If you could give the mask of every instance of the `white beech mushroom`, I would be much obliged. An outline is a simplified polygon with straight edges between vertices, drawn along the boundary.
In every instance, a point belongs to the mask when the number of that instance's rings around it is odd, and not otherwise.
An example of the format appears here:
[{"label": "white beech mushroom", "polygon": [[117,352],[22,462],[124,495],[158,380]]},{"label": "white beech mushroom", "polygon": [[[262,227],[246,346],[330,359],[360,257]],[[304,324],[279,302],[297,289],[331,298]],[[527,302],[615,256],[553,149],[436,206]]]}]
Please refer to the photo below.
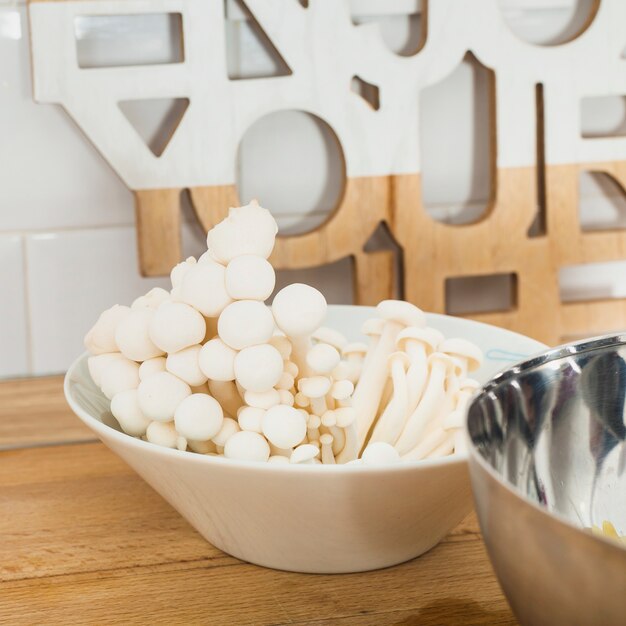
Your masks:
[{"label": "white beech mushroom", "polygon": [[242,349],[235,358],[234,369],[236,380],[246,391],[264,392],[274,387],[279,380],[283,372],[283,361],[277,349],[268,344],[255,345]]},{"label": "white beech mushroom", "polygon": [[337,349],[338,352],[341,352],[344,346],[348,344],[348,341],[344,335],[338,331],[329,327],[321,326],[313,332],[311,336],[313,340],[319,343],[325,343],[330,345]]},{"label": "white beech mushroom", "polygon": [[361,333],[369,337],[369,342],[367,346],[363,364],[364,367],[366,363],[370,359],[380,339],[385,325],[385,320],[379,317],[374,318],[370,318],[363,323],[361,329]]},{"label": "white beech mushroom", "polygon": [[192,394],[183,399],[176,408],[174,415],[175,426],[178,433],[187,439],[201,441],[211,440],[220,430],[224,419],[222,407],[212,396],[204,394]]},{"label": "white beech mushroom", "polygon": [[275,287],[275,272],[273,267],[264,257],[251,255],[244,255],[233,258],[228,264],[225,271],[225,285],[229,296],[234,300],[253,300],[264,301],[269,298]]},{"label": "white beech mushroom", "polygon": [[197,387],[203,385],[207,380],[207,376],[204,374],[199,366],[199,355],[201,351],[201,345],[197,344],[177,352],[171,353],[167,356],[166,363],[166,370],[173,374],[188,384],[192,387]]},{"label": "white beech mushroom", "polygon": [[310,376],[312,377],[302,378],[298,381],[298,390],[309,398],[312,412],[320,417],[327,411],[327,406],[325,396],[330,391],[331,381],[328,377],[322,376]]},{"label": "white beech mushroom", "polygon": [[177,437],[176,448],[180,451],[186,451],[188,442],[186,438],[180,435]]},{"label": "white beech mushroom", "polygon": [[233,258],[245,255],[255,255],[268,259],[273,249],[278,228],[276,222],[269,211],[259,206],[255,199],[249,205],[230,209],[227,217],[211,229],[207,235],[207,246],[211,257],[224,265],[228,264]]},{"label": "white beech mushroom", "polygon": [[320,432],[319,429],[321,425],[321,418],[314,414],[307,414],[309,417],[303,416],[306,421],[307,425],[307,437],[309,441],[318,440],[320,436]]},{"label": "white beech mushroom", "polygon": [[357,458],[361,447],[358,437],[358,429],[355,410],[351,407],[343,407],[334,409],[336,426],[343,429],[345,441],[340,453],[336,457],[337,463],[345,463]]},{"label": "white beech mushroom", "polygon": [[263,392],[245,391],[244,396],[245,403],[249,406],[257,408],[268,409],[279,404],[281,399],[279,391],[273,388]]},{"label": "white beech mushroom", "polygon": [[289,360],[285,360],[284,363],[284,372],[287,374],[291,375],[294,380],[299,374],[299,370],[296,364],[293,362]]},{"label": "white beech mushroom", "polygon": [[147,426],[146,433],[146,439],[151,443],[165,447],[175,449],[177,448],[178,439],[178,435],[173,422],[165,422],[153,421]]},{"label": "white beech mushroom", "polygon": [[375,424],[370,442],[383,442],[394,444],[402,432],[408,417],[408,390],[406,373],[410,365],[410,358],[403,352],[393,352],[388,359],[393,389],[392,397]]},{"label": "white beech mushroom", "polygon": [[238,431],[228,438],[224,446],[224,456],[231,459],[258,462],[267,462],[270,455],[270,446],[262,435],[254,432],[246,431]]},{"label": "white beech mushroom", "polygon": [[266,411],[265,409],[249,406],[242,406],[237,413],[237,420],[239,425],[242,430],[247,431],[262,433],[262,421]]},{"label": "white beech mushroom", "polygon": [[173,267],[170,273],[170,278],[173,288],[178,288],[182,283],[182,281],[187,272],[194,266],[198,263],[194,257],[191,256],[186,259]]},{"label": "white beech mushroom", "polygon": [[327,305],[325,298],[317,289],[301,283],[294,283],[280,290],[274,298],[272,305],[272,312],[277,325],[288,337],[292,345],[292,351],[291,360],[295,362],[299,369],[300,375],[306,376],[310,373],[306,361],[306,355],[312,346],[311,334],[320,327],[326,317]]},{"label": "white beech mushroom", "polygon": [[[284,361],[288,361],[290,357],[292,350],[291,342],[289,340],[284,334],[276,334],[276,332],[282,332],[280,331],[275,331],[275,334],[269,339],[268,343],[276,348],[280,352],[282,357]],[[297,376],[298,371],[294,375],[294,377]]]},{"label": "white beech mushroom", "polygon": [[130,314],[131,309],[123,305],[114,305],[114,306],[102,312],[93,327],[89,330],[84,339],[84,345],[90,354],[95,355],[117,352],[119,351],[115,338],[117,327],[121,320]]},{"label": "white beech mushroom", "polygon": [[184,276],[180,285],[180,300],[192,306],[206,317],[218,317],[221,313],[232,301],[226,289],[225,282],[225,268],[217,262],[207,263],[193,265]]},{"label": "white beech mushroom", "polygon": [[386,465],[398,463],[400,460],[400,456],[397,450],[391,444],[380,441],[378,442],[372,442],[367,445],[363,451],[361,458],[364,465]]},{"label": "white beech mushroom", "polygon": [[280,404],[289,406],[293,407],[295,403],[294,395],[287,390],[282,389],[278,389],[279,394],[280,398]]},{"label": "white beech mushroom", "polygon": [[137,437],[144,435],[151,420],[146,417],[142,412],[139,406],[137,391],[136,389],[127,389],[114,395],[111,401],[110,410],[119,423],[123,431],[128,434]]},{"label": "white beech mushroom", "polygon": [[462,367],[462,371],[458,373],[460,378],[464,378],[468,372],[474,371],[480,367],[483,357],[482,352],[479,347],[467,340],[460,338],[449,338],[442,341],[438,348],[439,351],[447,354],[460,360]]},{"label": "white beech mushroom", "polygon": [[153,316],[149,328],[149,335],[152,342],[162,350],[168,353],[177,352],[192,345],[200,343],[205,338],[206,324],[202,314],[189,305],[181,302],[171,302],[167,301],[160,304]]},{"label": "white beech mushroom", "polygon": [[289,457],[287,457],[279,455],[273,455],[268,458],[268,463],[275,464],[283,464],[288,465],[289,463]]},{"label": "white beech mushroom", "polygon": [[198,359],[198,364],[200,369],[208,379],[215,381],[231,381],[235,380],[234,363],[237,354],[236,350],[227,345],[218,337],[212,339],[203,345],[200,351]]},{"label": "white beech mushroom", "polygon": [[321,435],[320,439],[322,463],[325,464],[335,464],[335,459],[332,446],[334,439],[332,435],[328,433]]},{"label": "white beech mushroom", "polygon": [[395,445],[401,455],[406,454],[420,443],[420,438],[429,421],[436,417],[445,398],[444,382],[448,374],[454,366],[452,359],[444,353],[436,352],[429,356],[428,360],[430,368],[429,376],[426,388],[418,405],[414,411],[409,417],[403,431]]},{"label": "white beech mushroom", "polygon": [[189,385],[172,374],[166,371],[152,374],[140,382],[138,388],[138,399],[140,408],[144,415],[152,420],[164,422],[172,421],[177,407],[191,392]]},{"label": "white beech mushroom", "polygon": [[237,422],[233,419],[229,417],[224,417],[223,420],[222,425],[218,433],[212,437],[212,441],[218,446],[218,453],[220,447],[224,447],[230,437],[241,430]]},{"label": "white beech mushroom", "polygon": [[162,371],[166,371],[166,359],[164,356],[160,356],[149,359],[145,361],[140,364],[138,372],[140,381],[152,374]]},{"label": "white beech mushroom", "polygon": [[262,429],[263,433],[270,443],[280,448],[291,448],[302,442],[305,438],[307,431],[307,424],[306,420],[298,410],[292,407],[285,405],[276,405],[268,410],[263,417],[262,424]]},{"label": "white beech mushroom", "polygon": [[380,337],[372,351],[368,356],[352,398],[357,417],[357,426],[359,447],[363,446],[376,415],[385,386],[387,371],[387,359],[394,349],[397,336],[402,329],[407,326],[425,326],[425,316],[419,308],[407,302],[401,301],[387,300],[377,304],[377,313],[385,322]]},{"label": "white beech mushroom", "polygon": [[[284,370],[280,377],[275,385],[276,389],[289,391],[294,387],[295,379],[292,375],[285,371]],[[284,363],[283,366],[284,369]]]},{"label": "white beech mushroom", "polygon": [[110,400],[113,396],[122,391],[129,389],[135,389],[140,385],[139,374],[139,364],[122,356],[120,358],[109,360],[103,368],[100,376],[101,384],[101,389],[105,396]]},{"label": "white beech mushroom", "polygon": [[407,372],[408,402],[408,412],[412,414],[420,400],[428,378],[428,367],[427,360],[429,355],[433,353],[444,338],[441,332],[432,328],[423,328],[407,327],[399,333],[396,343],[398,349],[406,352],[410,360],[410,366]]},{"label": "white beech mushroom", "polygon": [[335,368],[340,363],[341,357],[337,349],[329,344],[323,343],[318,343],[311,347],[306,356],[306,362],[311,371],[317,374],[329,375]]},{"label": "white beech mushroom", "polygon": [[209,379],[208,384],[210,394],[218,401],[227,415],[231,416],[235,416],[239,408],[243,405],[243,401],[237,389],[236,384],[232,381],[219,381]]},{"label": "white beech mushroom", "polygon": [[194,452],[202,454],[215,454],[217,449],[215,444],[211,441],[197,441],[188,439],[187,442],[188,448]]},{"label": "white beech mushroom", "polygon": [[117,351],[112,353],[104,353],[89,357],[87,361],[89,373],[95,384],[100,388],[101,386],[101,377],[108,364],[117,359],[124,359],[123,355]]},{"label": "white beech mushroom", "polygon": [[131,303],[131,309],[145,308],[156,309],[161,303],[170,299],[170,293],[166,290],[159,287],[153,288],[144,295],[137,298]]},{"label": "white beech mushroom", "polygon": [[335,381],[332,386],[330,392],[332,397],[336,400],[345,400],[351,397],[354,390],[354,384],[349,380],[345,379]]},{"label": "white beech mushroom", "polygon": [[313,462],[320,454],[320,448],[311,444],[302,444],[294,449],[289,460],[291,464],[308,464]]},{"label": "white beech mushroom", "polygon": [[429,434],[419,439],[414,447],[408,452],[400,455],[403,460],[420,460],[425,458],[450,438],[448,433],[442,428],[438,428]]},{"label": "white beech mushroom", "polygon": [[218,321],[218,333],[223,342],[235,350],[241,350],[248,347],[267,343],[272,337],[274,330],[274,321],[271,311],[261,302],[253,300],[238,300],[227,306],[221,314]]},{"label": "white beech mushroom", "polygon": [[[354,384],[359,380],[364,364],[364,358],[367,352],[367,344],[360,342],[353,342],[345,345],[342,351],[342,355],[346,359],[345,363],[347,370],[345,376],[341,376],[341,378],[345,378]],[[335,373],[334,376],[339,377]]]}]

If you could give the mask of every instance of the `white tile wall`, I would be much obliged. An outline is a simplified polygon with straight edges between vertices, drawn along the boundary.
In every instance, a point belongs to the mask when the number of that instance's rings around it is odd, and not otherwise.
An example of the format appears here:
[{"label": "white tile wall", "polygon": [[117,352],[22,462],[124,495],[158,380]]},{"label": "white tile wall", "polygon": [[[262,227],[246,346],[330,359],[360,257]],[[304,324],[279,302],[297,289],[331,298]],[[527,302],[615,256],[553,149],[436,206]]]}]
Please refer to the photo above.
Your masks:
[{"label": "white tile wall", "polygon": [[25,285],[23,242],[21,237],[17,235],[0,236],[0,284],[2,288],[0,299],[0,377],[26,375],[29,371],[29,355]]},{"label": "white tile wall", "polygon": [[[24,0],[0,0],[0,333],[0,377],[63,371],[81,349],[83,333],[101,310],[115,302],[128,302],[151,286],[167,281],[140,279],[137,270],[132,195],[60,107],[33,104],[31,93],[27,20]],[[301,113],[287,112],[259,121],[244,138],[239,155],[238,185],[243,200],[256,196],[273,209],[283,233],[311,230],[324,219],[342,190],[341,157],[319,124]],[[438,220],[467,221],[482,212],[488,193],[486,117],[475,114],[484,99],[484,77],[469,64],[463,64],[446,79],[423,94],[420,147],[424,155],[424,202]],[[593,0],[500,0],[505,19],[517,36],[538,43],[551,43],[576,24],[575,5],[585,11]],[[354,22],[377,22],[386,45],[397,54],[413,54],[420,41],[420,0],[352,0]],[[230,75],[234,78],[276,73],[280,69],[250,24],[229,0],[227,43]],[[587,175],[580,180],[583,199],[580,218],[586,228],[626,226],[626,205],[619,189]],[[322,288],[331,302],[352,302],[352,267],[347,259],[327,267],[279,273],[279,285],[303,280]],[[582,104],[583,133],[623,132],[626,110],[623,97]],[[173,51],[154,47],[150,29],[163,30],[163,23],[145,21],[143,35],[126,40],[115,52],[116,62],[124,62],[124,55],[138,55],[148,61]],[[598,290],[590,269],[573,268],[562,275],[563,297],[575,297]],[[205,239],[187,204],[184,209],[183,247],[186,254],[200,254]],[[616,269],[603,274],[604,293],[623,294]],[[99,42],[81,42],[88,63],[98,63],[104,53]],[[158,114],[146,110],[141,120],[149,130],[158,123]],[[98,35],[97,25],[81,24],[84,36]],[[455,159],[450,160],[449,142],[455,142]]]}]

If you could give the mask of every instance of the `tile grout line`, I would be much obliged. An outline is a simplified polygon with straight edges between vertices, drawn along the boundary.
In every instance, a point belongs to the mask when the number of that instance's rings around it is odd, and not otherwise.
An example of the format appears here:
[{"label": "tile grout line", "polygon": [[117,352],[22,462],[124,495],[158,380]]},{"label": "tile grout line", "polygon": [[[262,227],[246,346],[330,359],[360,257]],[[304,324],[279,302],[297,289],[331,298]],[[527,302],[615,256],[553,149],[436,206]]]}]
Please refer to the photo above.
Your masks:
[{"label": "tile grout line", "polygon": [[34,372],[34,346],[32,332],[32,314],[30,298],[30,283],[28,269],[27,238],[23,234],[20,238],[21,242],[23,273],[24,299],[26,332],[26,342],[27,370],[29,375],[32,376]]}]

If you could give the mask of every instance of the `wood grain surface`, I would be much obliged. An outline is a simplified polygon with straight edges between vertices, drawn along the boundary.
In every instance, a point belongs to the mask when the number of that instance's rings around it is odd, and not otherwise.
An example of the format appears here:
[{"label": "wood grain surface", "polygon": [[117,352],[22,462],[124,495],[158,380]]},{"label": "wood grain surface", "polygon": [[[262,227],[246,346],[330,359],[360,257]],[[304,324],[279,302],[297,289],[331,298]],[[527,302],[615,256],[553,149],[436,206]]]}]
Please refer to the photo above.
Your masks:
[{"label": "wood grain surface", "polygon": [[62,399],[61,378],[56,378],[0,383],[0,430],[3,448],[0,455],[0,624],[186,624],[401,625],[505,625],[516,624],[489,565],[474,513],[469,516],[435,549],[419,558],[399,566],[375,572],[344,575],[306,575],[275,571],[243,563],[208,544],[163,500],[126,465],[99,442],[89,441],[90,435],[69,412]]}]

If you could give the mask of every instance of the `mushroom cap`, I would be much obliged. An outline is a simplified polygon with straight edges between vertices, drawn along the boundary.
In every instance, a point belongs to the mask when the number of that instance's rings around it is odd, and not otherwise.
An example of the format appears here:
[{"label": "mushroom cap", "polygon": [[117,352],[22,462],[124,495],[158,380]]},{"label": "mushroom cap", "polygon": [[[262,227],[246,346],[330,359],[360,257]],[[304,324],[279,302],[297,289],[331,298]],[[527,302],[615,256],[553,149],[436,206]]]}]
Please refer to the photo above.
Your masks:
[{"label": "mushroom cap", "polygon": [[361,329],[361,333],[370,337],[374,336],[378,336],[382,334],[385,324],[385,320],[381,318],[377,317],[375,318],[371,318],[367,320],[362,324]]},{"label": "mushroom cap", "polygon": [[327,433],[320,435],[320,444],[327,446],[332,444],[334,440],[334,438],[331,434]]},{"label": "mushroom cap", "polygon": [[196,264],[187,271],[180,284],[180,300],[192,306],[206,317],[217,317],[233,301],[226,290],[225,279],[225,268],[217,262],[205,262],[200,264]]},{"label": "mushroom cap", "polygon": [[[321,417],[321,425],[327,427],[336,426],[336,416],[334,410],[327,410]],[[321,442],[321,437],[320,440]]]},{"label": "mushroom cap", "polygon": [[365,356],[368,350],[367,344],[360,342],[352,342],[345,345],[342,352],[344,357],[348,357],[352,355],[358,355]]},{"label": "mushroom cap", "polygon": [[302,408],[303,407],[308,407],[310,404],[310,399],[303,393],[299,391],[295,394],[294,399],[294,401],[295,405]]},{"label": "mushroom cap", "polygon": [[140,381],[144,379],[152,374],[162,371],[166,371],[166,358],[163,356],[159,356],[147,360],[140,364],[138,373]]},{"label": "mushroom cap", "polygon": [[461,338],[447,338],[439,345],[438,350],[445,353],[462,358],[467,360],[468,371],[473,371],[479,368],[483,360],[483,354],[480,348],[468,340]]},{"label": "mushroom cap", "polygon": [[330,374],[339,363],[342,358],[336,348],[329,344],[323,343],[319,343],[310,348],[306,356],[306,363],[313,371],[319,374]]},{"label": "mushroom cap", "polygon": [[138,388],[138,395],[139,405],[144,415],[152,420],[163,422],[173,421],[176,407],[192,392],[189,385],[172,374],[166,371],[155,373],[141,381]]},{"label": "mushroom cap", "polygon": [[295,448],[292,453],[289,460],[291,464],[296,464],[305,463],[314,459],[320,454],[320,449],[316,446],[312,444],[304,444]]},{"label": "mushroom cap", "polygon": [[115,305],[101,313],[98,319],[94,325],[85,336],[84,341],[85,347],[90,354],[95,355],[107,353],[118,352],[119,349],[115,340],[116,329],[120,321],[130,314],[131,309],[124,305]]},{"label": "mushroom cap", "polygon": [[178,440],[178,435],[173,422],[165,422],[153,421],[148,426],[146,430],[146,440],[153,444],[174,449],[177,448]]},{"label": "mushroom cap", "polygon": [[278,228],[275,220],[269,211],[261,207],[254,201],[242,207],[230,208],[228,216],[209,231],[207,235],[207,245],[211,257],[223,264],[227,265],[233,258],[243,255],[256,255],[268,259],[273,249]]},{"label": "mushroom cap", "polygon": [[353,394],[354,390],[354,384],[350,380],[345,379],[341,380],[336,380],[333,384],[331,390],[331,396],[336,400],[344,400],[348,398]]},{"label": "mushroom cap", "polygon": [[149,308],[143,307],[133,309],[121,320],[117,326],[115,334],[115,340],[121,353],[127,358],[136,361],[142,362],[155,357],[163,355],[164,351],[157,347],[150,338],[149,333],[149,327],[156,310]]},{"label": "mushroom cap", "polygon": [[194,452],[202,454],[210,454],[216,452],[216,448],[215,444],[211,441],[198,441],[187,439],[188,448]]},{"label": "mushroom cap", "polygon": [[299,373],[299,369],[296,363],[292,361],[288,360],[284,361],[284,372],[290,375],[295,379],[298,375]]},{"label": "mushroom cap", "polygon": [[185,348],[202,342],[206,333],[206,323],[201,313],[189,305],[181,302],[172,302],[166,301],[159,305],[151,320],[149,328],[149,336],[153,343],[165,352],[177,352]]},{"label": "mushroom cap", "polygon": [[270,408],[265,414],[262,421],[262,429],[265,436],[273,445],[282,448],[292,448],[302,442],[306,436],[307,426],[306,420],[299,410],[287,405],[280,404]]},{"label": "mushroom cap", "polygon": [[266,409],[266,410],[276,405],[280,404],[280,392],[273,388],[263,392],[245,391],[244,395],[244,399],[247,405],[258,408]]},{"label": "mushroom cap", "polygon": [[427,363],[428,363],[429,368],[432,368],[433,364],[438,361],[444,363],[446,370],[446,376],[450,376],[456,372],[457,366],[454,359],[449,355],[442,352],[437,351],[429,355]]},{"label": "mushroom cap", "polygon": [[119,352],[114,352],[112,353],[104,353],[88,357],[88,369],[91,377],[95,384],[100,388],[101,386],[101,377],[104,370],[108,364],[117,359],[124,359],[123,355]]},{"label": "mushroom cap", "polygon": [[283,371],[280,378],[276,384],[275,387],[280,390],[284,390],[289,391],[294,387],[295,379],[289,372]]},{"label": "mushroom cap", "polygon": [[331,381],[328,377],[322,376],[311,376],[313,377],[301,378],[298,382],[298,390],[308,397],[311,398],[322,398],[330,391],[331,385]]},{"label": "mushroom cap", "polygon": [[222,407],[214,398],[206,394],[192,394],[183,399],[176,408],[174,415],[175,426],[179,434],[188,439],[200,441],[205,441],[214,437],[221,429],[224,417]]},{"label": "mushroom cap", "polygon": [[339,381],[351,378],[350,377],[353,372],[353,362],[341,361],[332,372],[332,376],[335,381]]},{"label": "mushroom cap", "polygon": [[247,391],[262,392],[272,389],[280,379],[283,372],[283,362],[280,353],[272,346],[268,344],[263,344],[245,348],[238,353],[234,362],[234,370],[237,382]]},{"label": "mushroom cap", "polygon": [[289,464],[289,458],[281,455],[273,455],[268,458],[268,463],[277,464]]},{"label": "mushroom cap", "polygon": [[293,407],[295,403],[295,399],[293,394],[289,390],[279,389],[280,400],[280,404]]},{"label": "mushroom cap", "polygon": [[233,258],[225,269],[225,286],[229,296],[234,300],[255,300],[264,301],[269,298],[274,289],[276,280],[274,268],[264,257],[252,255],[244,255]]},{"label": "mushroom cap", "polygon": [[192,387],[197,387],[207,382],[207,376],[204,374],[199,366],[199,355],[203,346],[196,344],[182,350],[168,355],[166,361],[166,370],[182,380]]},{"label": "mushroom cap", "polygon": [[383,465],[392,464],[400,462],[400,456],[398,452],[393,446],[388,443],[379,441],[379,442],[370,443],[364,450],[361,456],[363,464],[368,465]]},{"label": "mushroom cap", "polygon": [[345,428],[351,425],[355,422],[356,418],[356,411],[351,407],[340,407],[335,409],[334,408],[334,412],[337,426],[341,428]]},{"label": "mushroom cap", "polygon": [[271,339],[274,329],[274,321],[271,311],[261,302],[253,300],[242,300],[234,302],[226,307],[220,316],[218,322],[218,333],[220,338],[233,349],[238,350],[252,346],[266,343]]},{"label": "mushroom cap", "polygon": [[109,360],[103,367],[100,375],[101,385],[101,390],[108,399],[112,399],[115,394],[128,389],[135,389],[140,385],[139,374],[139,364],[120,355],[120,358]]},{"label": "mushroom cap", "polygon": [[155,287],[148,291],[146,294],[135,299],[131,305],[131,309],[146,308],[156,309],[162,302],[170,299],[170,293],[166,290],[159,287]]},{"label": "mushroom cap", "polygon": [[294,283],[280,290],[273,299],[272,310],[277,326],[288,336],[296,337],[309,335],[321,326],[326,316],[327,304],[323,295],[316,288],[300,283]]},{"label": "mushroom cap", "polygon": [[110,407],[111,412],[119,423],[123,431],[132,436],[139,437],[145,434],[150,420],[143,415],[139,406],[137,389],[129,389],[120,392],[113,396]]},{"label": "mushroom cap", "polygon": [[401,364],[405,372],[409,368],[411,364],[411,360],[405,352],[397,351],[388,356],[388,364],[391,369],[393,362],[399,361]]},{"label": "mushroom cap", "polygon": [[410,326],[421,327],[426,326],[426,318],[423,312],[416,306],[408,302],[399,300],[383,300],[378,304],[376,308],[378,316],[386,320],[394,321],[406,326]]},{"label": "mushroom cap", "polygon": [[260,408],[249,406],[242,406],[238,412],[237,420],[239,425],[242,430],[247,431],[262,433],[262,421],[266,411]]},{"label": "mushroom cap", "polygon": [[265,438],[260,434],[249,431],[239,431],[232,435],[226,442],[224,448],[224,456],[231,459],[255,462],[267,462],[270,455],[270,447]]},{"label": "mushroom cap", "polygon": [[316,329],[312,334],[312,339],[313,339],[319,342],[328,344],[334,347],[339,351],[349,342],[343,334],[336,330],[328,327],[323,326]]},{"label": "mushroom cap", "polygon": [[224,417],[221,428],[217,434],[213,438],[212,436],[212,441],[218,446],[225,446],[228,439],[240,430],[238,423],[233,419],[229,417]]},{"label": "mushroom cap", "polygon": [[475,391],[479,389],[482,385],[477,381],[473,379],[469,378],[465,378],[460,381],[459,386],[459,391]]},{"label": "mushroom cap", "polygon": [[408,340],[414,340],[419,341],[424,345],[427,355],[435,351],[444,339],[444,335],[439,331],[431,327],[415,327],[411,326],[403,329],[397,336],[396,343],[398,350],[406,351]]},{"label": "mushroom cap", "polygon": [[170,273],[170,277],[173,289],[180,286],[185,275],[197,262],[194,257],[191,256],[174,266]]},{"label": "mushroom cap", "polygon": [[224,343],[218,336],[203,345],[200,351],[198,359],[199,368],[207,378],[217,381],[230,381],[235,380],[234,363],[237,352],[229,346]]}]

